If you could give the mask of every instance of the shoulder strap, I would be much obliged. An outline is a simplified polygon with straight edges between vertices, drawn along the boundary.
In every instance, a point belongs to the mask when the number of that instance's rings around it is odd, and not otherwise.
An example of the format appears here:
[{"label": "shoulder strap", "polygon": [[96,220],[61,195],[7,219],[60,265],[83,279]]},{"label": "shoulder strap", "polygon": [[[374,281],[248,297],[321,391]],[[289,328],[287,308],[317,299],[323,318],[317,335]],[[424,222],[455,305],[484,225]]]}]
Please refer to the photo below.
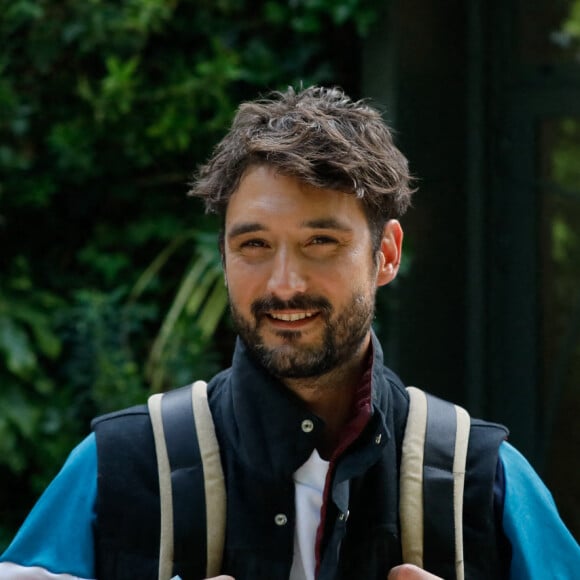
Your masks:
[{"label": "shoulder strap", "polygon": [[440,562],[455,562],[456,580],[464,580],[463,531],[463,496],[470,423],[469,414],[462,408],[437,398],[414,387],[407,387],[410,399],[409,412],[402,447],[400,482],[400,513],[403,560],[436,573]]},{"label": "shoulder strap", "polygon": [[[189,388],[152,395],[149,399],[148,404],[155,442],[159,479],[161,515],[160,527],[159,580],[169,580],[173,574],[174,564],[179,563],[180,570],[188,576],[200,578],[214,576],[220,573],[225,533],[226,501],[224,478],[215,430],[207,399],[206,383],[198,381]],[[193,495],[191,489],[200,490]]]}]

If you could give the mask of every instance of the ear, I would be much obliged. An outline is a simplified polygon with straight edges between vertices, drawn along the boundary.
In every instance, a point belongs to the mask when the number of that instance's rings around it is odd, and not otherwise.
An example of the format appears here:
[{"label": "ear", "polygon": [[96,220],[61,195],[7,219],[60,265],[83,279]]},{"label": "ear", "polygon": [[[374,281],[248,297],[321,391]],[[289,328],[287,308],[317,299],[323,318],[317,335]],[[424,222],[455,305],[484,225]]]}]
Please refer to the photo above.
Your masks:
[{"label": "ear", "polygon": [[390,283],[397,275],[400,263],[402,253],[403,231],[398,220],[392,219],[385,224],[381,243],[378,254],[377,286],[383,286]]}]

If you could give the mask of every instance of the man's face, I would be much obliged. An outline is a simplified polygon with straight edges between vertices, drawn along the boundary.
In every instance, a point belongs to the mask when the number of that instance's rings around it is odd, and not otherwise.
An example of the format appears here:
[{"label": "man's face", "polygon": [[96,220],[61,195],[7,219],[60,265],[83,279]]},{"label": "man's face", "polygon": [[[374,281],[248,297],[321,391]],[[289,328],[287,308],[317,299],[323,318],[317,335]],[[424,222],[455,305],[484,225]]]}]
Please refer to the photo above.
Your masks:
[{"label": "man's face", "polygon": [[224,264],[233,320],[241,337],[254,356],[266,369],[279,378],[297,378],[316,377],[365,354],[369,341],[377,286],[389,282],[396,273],[396,266],[387,268],[383,250],[389,250],[385,244],[397,245],[400,253],[400,241],[383,242],[378,256],[372,255],[369,227],[359,200],[342,192],[311,187],[291,177],[284,176],[265,166],[255,166],[248,170],[230,200],[225,219]]}]

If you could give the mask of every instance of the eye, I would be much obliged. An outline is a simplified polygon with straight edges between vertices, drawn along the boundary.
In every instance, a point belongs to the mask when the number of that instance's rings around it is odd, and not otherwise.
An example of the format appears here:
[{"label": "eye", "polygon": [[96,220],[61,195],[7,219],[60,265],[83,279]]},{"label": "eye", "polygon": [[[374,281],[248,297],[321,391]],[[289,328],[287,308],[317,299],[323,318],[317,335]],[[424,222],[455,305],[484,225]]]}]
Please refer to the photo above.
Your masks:
[{"label": "eye", "polygon": [[265,241],[260,239],[248,239],[250,240],[246,240],[240,244],[241,249],[242,248],[256,248],[267,247],[267,245]]},{"label": "eye", "polygon": [[271,246],[266,240],[259,238],[251,238],[241,241],[238,247],[238,251],[243,255],[250,257],[256,257],[261,256],[268,251]]},{"label": "eye", "polygon": [[322,235],[320,236],[316,236],[311,239],[310,242],[311,245],[328,245],[337,244],[338,242],[336,239],[329,236]]}]

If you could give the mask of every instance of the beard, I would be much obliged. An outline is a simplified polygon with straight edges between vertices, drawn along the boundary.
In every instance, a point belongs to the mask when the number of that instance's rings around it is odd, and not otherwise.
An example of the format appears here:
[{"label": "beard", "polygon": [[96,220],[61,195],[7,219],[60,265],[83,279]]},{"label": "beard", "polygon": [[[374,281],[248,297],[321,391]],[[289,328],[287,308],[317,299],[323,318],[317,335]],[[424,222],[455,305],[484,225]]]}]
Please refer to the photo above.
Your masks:
[{"label": "beard", "polygon": [[[281,379],[297,379],[318,377],[346,363],[356,356],[370,329],[374,313],[374,296],[365,296],[361,294],[353,294],[348,304],[339,314],[335,315],[331,304],[324,297],[299,295],[287,301],[272,297],[256,300],[251,305],[252,319],[244,318],[230,298],[230,309],[233,321],[237,331],[252,357],[271,374]],[[322,318],[324,326],[321,338],[313,343],[301,344],[300,340],[303,334],[301,330],[282,330],[275,332],[284,343],[277,345],[270,345],[266,343],[260,330],[261,324],[269,311],[292,310],[316,310]]]}]

